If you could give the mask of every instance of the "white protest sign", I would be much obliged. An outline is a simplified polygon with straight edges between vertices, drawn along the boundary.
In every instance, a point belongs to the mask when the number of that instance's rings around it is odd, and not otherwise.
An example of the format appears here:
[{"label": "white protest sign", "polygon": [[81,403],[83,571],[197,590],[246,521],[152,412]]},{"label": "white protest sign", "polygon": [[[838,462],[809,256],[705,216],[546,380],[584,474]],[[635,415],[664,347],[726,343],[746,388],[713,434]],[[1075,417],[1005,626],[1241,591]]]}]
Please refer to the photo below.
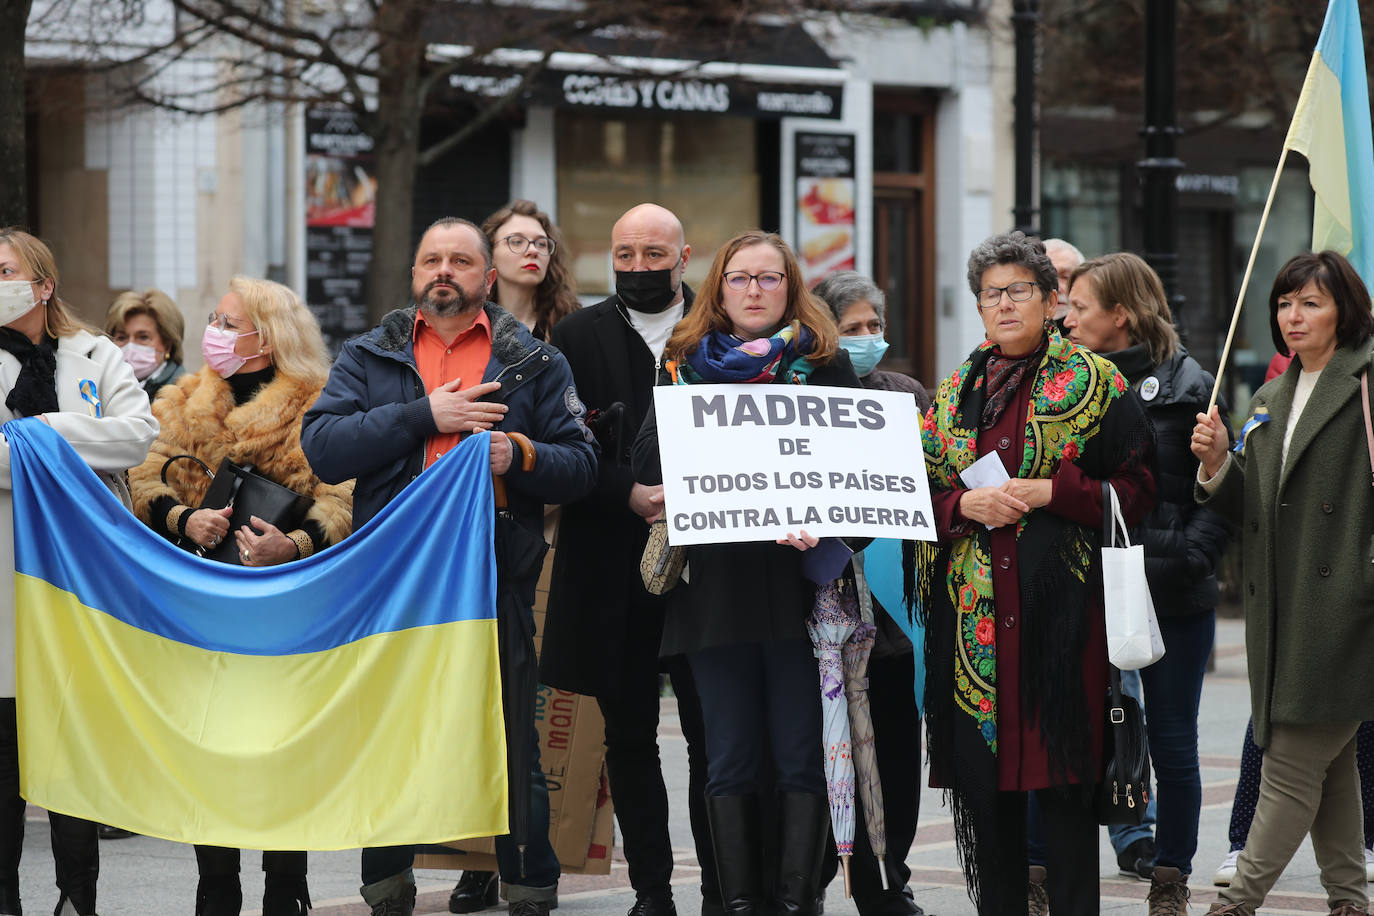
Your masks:
[{"label": "white protest sign", "polygon": [[862,536],[935,540],[929,490],[920,442],[920,419],[914,397],[909,393],[813,386],[743,384],[656,387],[654,393],[669,540],[674,545],[773,540],[803,530],[815,536]]}]

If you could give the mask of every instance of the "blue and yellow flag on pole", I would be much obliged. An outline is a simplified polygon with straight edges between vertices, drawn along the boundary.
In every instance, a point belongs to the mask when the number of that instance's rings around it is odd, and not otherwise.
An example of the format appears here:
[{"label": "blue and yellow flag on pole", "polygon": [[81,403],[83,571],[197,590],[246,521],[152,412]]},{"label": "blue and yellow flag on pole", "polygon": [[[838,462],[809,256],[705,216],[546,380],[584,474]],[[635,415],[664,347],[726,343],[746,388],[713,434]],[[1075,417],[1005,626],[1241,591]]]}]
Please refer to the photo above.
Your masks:
[{"label": "blue and yellow flag on pole", "polygon": [[178,549],[136,521],[57,433],[36,419],[4,424],[12,455],[16,584],[16,654],[21,792],[42,807],[168,839],[231,847],[319,850],[443,841],[506,833],[507,803],[496,622],[492,499],[486,434],[474,435],[428,470],[364,528],[330,550],[286,566],[251,570],[208,561]]},{"label": "blue and yellow flag on pole", "polygon": [[1312,250],[1332,249],[1346,256],[1367,284],[1374,282],[1374,177],[1374,149],[1361,27],[1357,0],[1330,0],[1322,29],[1284,146],[1303,154],[1309,162],[1309,179],[1315,195]]}]

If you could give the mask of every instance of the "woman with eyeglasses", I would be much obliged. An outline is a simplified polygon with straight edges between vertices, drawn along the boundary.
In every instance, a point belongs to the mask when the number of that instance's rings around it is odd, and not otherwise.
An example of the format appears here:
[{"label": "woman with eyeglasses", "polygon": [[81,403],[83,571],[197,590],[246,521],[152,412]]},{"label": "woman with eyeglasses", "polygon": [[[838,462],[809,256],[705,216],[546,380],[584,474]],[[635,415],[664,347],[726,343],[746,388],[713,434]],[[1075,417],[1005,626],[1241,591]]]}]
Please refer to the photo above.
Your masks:
[{"label": "woman with eyeglasses", "polygon": [[[1015,232],[984,240],[969,256],[967,278],[988,338],[939,387],[921,432],[939,543],[918,550],[917,595],[926,624],[926,714],[932,785],[949,790],[960,860],[980,915],[1028,911],[1026,795],[1036,793],[1047,842],[1049,912],[1062,916],[1098,913],[1098,825],[1092,801],[1100,776],[1108,673],[1099,560],[1105,482],[1114,487],[1128,526],[1138,525],[1154,502],[1153,443],[1143,404],[1114,364],[1061,337],[1051,319],[1057,306],[1058,276],[1040,240]],[[966,484],[960,473],[990,455],[1006,481]]]},{"label": "woman with eyeglasses", "polygon": [[[323,484],[307,462],[299,442],[303,414],[319,396],[330,367],[317,321],[293,291],[275,282],[236,276],[210,317],[201,344],[206,366],[161,391],[152,408],[162,430],[144,462],[129,473],[136,515],[162,536],[188,547],[215,548],[226,538],[234,538],[242,566],[274,566],[306,557],[342,540],[352,531],[352,481],[339,485]],[[171,462],[164,483],[160,473],[170,457],[190,454],[216,471],[225,457],[314,500],[298,530],[284,531],[259,518],[231,533],[229,509],[200,508],[211,480],[193,461]],[[195,846],[200,878],[196,896],[195,916],[236,916],[242,907],[239,849]],[[266,916],[302,916],[309,907],[306,852],[270,851],[263,854],[265,881],[262,911]]]},{"label": "woman with eyeglasses", "polygon": [[[668,592],[661,656],[686,654],[701,701],[707,757],[706,804],[724,908],[737,916],[752,916],[772,906],[791,916],[814,916],[829,823],[816,660],[804,624],[815,603],[815,587],[803,574],[802,553],[819,542],[802,531],[779,541],[688,546],[688,575]],[[794,253],[778,235],[754,230],[735,237],[719,249],[690,312],[676,327],[665,348],[662,384],[755,383],[861,387],[825,306],[805,289]],[[635,442],[633,459],[636,481],[650,486],[662,483],[657,416],[651,409]],[[776,871],[765,876],[761,810],[776,809],[778,824]],[[776,801],[762,801],[763,787],[776,794]]]},{"label": "woman with eyeglasses", "polygon": [[492,300],[514,315],[540,340],[547,340],[553,325],[580,307],[575,291],[575,282],[567,261],[567,252],[560,247],[560,235],[552,220],[531,201],[519,198],[489,216],[481,226],[492,246],[493,263],[497,276],[490,293]]}]

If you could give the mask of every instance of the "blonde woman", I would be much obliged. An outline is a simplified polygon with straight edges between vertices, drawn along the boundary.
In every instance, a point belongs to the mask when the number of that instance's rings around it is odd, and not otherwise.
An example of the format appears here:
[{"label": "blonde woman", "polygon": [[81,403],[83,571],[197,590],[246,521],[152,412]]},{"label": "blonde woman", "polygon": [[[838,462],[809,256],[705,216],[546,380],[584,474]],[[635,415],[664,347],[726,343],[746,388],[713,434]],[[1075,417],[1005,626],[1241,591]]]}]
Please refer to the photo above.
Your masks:
[{"label": "blonde woman", "polygon": [[[145,396],[116,346],[76,319],[59,294],[58,274],[53,254],[43,242],[26,232],[11,228],[0,231],[0,424],[16,417],[39,417],[65,437],[111,489],[128,503],[122,472],[143,461],[158,430]],[[19,793],[14,668],[14,592],[10,587],[0,591],[0,915],[21,913],[18,868],[22,850],[26,803]],[[98,865],[97,824],[53,812],[49,815],[61,914],[95,914]],[[12,580],[12,519],[8,445],[0,438],[0,567],[0,579]]]},{"label": "blonde woman", "polygon": [[[144,463],[130,472],[135,511],[144,522],[168,539],[185,539],[209,549],[233,535],[244,566],[270,566],[302,558],[341,540],[350,533],[353,483],[326,485],[314,474],[300,447],[301,419],[322,389],[329,367],[316,319],[290,289],[270,281],[236,277],[210,317],[202,345],[206,366],[163,391],[153,407],[163,430]],[[179,454],[193,454],[214,470],[225,457],[254,469],[277,483],[315,500],[300,528],[286,532],[258,519],[230,534],[228,510],[199,509],[210,480],[193,462],[181,461],[169,467],[165,485],[159,477],[165,460]],[[239,850],[196,846],[200,876],[195,913],[200,916],[240,913]],[[262,910],[268,916],[301,916],[309,906],[305,852],[264,852],[263,867],[267,877]]]},{"label": "blonde woman", "polygon": [[183,363],[182,344],[184,333],[184,319],[179,309],[169,296],[158,289],[150,288],[141,292],[127,291],[117,296],[106,315],[104,331],[121,350],[124,360],[129,364],[151,401],[161,388],[176,381],[186,373]]}]

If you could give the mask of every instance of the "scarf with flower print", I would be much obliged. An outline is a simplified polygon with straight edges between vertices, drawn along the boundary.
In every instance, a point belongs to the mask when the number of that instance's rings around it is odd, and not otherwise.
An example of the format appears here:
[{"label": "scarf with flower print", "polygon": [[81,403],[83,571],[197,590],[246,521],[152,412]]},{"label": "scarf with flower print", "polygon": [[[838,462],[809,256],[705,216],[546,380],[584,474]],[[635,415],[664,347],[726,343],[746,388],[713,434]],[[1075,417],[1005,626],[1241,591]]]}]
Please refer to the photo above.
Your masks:
[{"label": "scarf with flower print", "polygon": [[812,346],[813,335],[797,322],[792,322],[770,337],[745,341],[722,331],[709,331],[699,342],[697,348],[680,361],[675,382],[679,384],[713,383],[771,383],[781,370],[788,374],[787,382],[801,383],[813,368],[801,353]]},{"label": "scarf with flower print", "polygon": [[[997,660],[990,538],[986,527],[975,524],[971,533],[950,543],[918,551],[913,585],[927,628],[927,717],[932,759],[949,785],[959,853],[974,899],[1002,893],[990,885],[1007,873],[994,862],[997,772]],[[1080,661],[1086,641],[1089,588],[1097,561],[1098,533],[1042,509],[1029,512],[1017,525],[1017,558],[1020,587],[1022,716],[1037,724],[1049,755],[1052,781],[1090,786],[1099,778],[1092,771]],[[1050,479],[1061,461],[1073,461],[1090,477],[1105,479],[1126,462],[1145,460],[1150,453],[1148,420],[1139,404],[1113,411],[1130,386],[1111,363],[1050,331],[1036,366],[1020,382],[1033,384],[1025,426],[1025,446],[1017,476],[1026,479]],[[978,459],[977,441],[987,395],[985,375],[994,344],[985,341],[940,387],[923,421],[922,442],[932,489],[962,488],[958,474]],[[989,882],[979,882],[976,875],[987,869]]]}]

